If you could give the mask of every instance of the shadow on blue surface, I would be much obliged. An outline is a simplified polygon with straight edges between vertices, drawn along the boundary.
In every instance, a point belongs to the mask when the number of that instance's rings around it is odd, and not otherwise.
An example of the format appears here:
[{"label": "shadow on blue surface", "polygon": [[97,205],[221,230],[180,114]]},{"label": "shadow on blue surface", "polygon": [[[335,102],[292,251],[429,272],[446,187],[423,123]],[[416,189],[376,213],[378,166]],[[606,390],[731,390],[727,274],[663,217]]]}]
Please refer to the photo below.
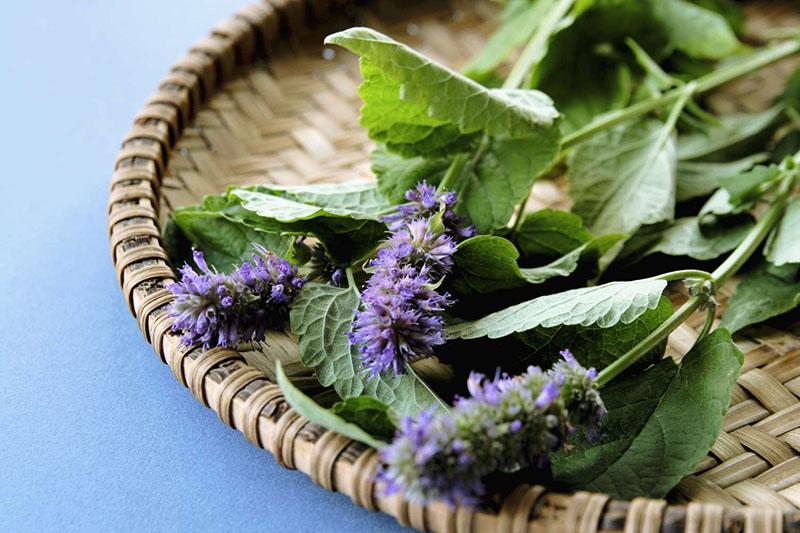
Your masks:
[{"label": "shadow on blue surface", "polygon": [[303,475],[278,467],[272,457],[220,423],[212,411],[202,408],[155,357],[125,307],[109,257],[106,232],[107,187],[118,146],[132,118],[174,60],[214,24],[245,3],[240,0],[143,0],[120,2],[18,2],[5,7],[0,32],[3,78],[0,90],[4,103],[5,125],[0,136],[4,166],[0,183],[0,222],[3,228],[0,262],[0,366],[4,377],[0,393],[0,511],[3,530],[191,530],[348,531],[402,530],[392,518],[358,508],[342,495],[326,492]]}]

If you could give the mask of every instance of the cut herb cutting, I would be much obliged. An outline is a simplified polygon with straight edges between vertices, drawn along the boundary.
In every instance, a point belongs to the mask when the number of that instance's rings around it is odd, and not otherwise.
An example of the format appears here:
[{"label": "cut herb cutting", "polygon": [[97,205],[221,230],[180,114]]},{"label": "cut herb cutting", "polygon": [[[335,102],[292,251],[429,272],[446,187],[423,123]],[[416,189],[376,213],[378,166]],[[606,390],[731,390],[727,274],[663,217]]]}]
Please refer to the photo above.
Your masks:
[{"label": "cut herb cutting", "polygon": [[[461,73],[371,28],[356,27],[327,36],[325,45],[345,48],[360,58],[361,125],[375,144],[371,164],[377,181],[295,186],[262,185],[233,188],[176,211],[168,229],[173,262],[193,255],[171,287],[173,328],[187,345],[237,347],[265,341],[272,330],[296,335],[300,364],[314,373],[317,389],[298,386],[279,362],[274,372],[288,402],[309,420],[380,450],[382,488],[414,502],[475,506],[490,500],[511,478],[561,489],[602,491],[616,498],[663,497],[697,466],[717,439],[744,356],[730,335],[747,327],[790,314],[800,305],[800,246],[793,236],[800,221],[800,120],[800,72],[770,108],[757,113],[717,114],[706,97],[724,84],[800,52],[800,39],[781,41],[754,48],[741,42],[736,6],[724,1],[655,0],[639,1],[508,0],[497,31]],[[668,336],[698,312],[706,318],[691,348],[679,357],[664,357]],[[529,208],[536,182],[568,185],[571,210]],[[742,279],[718,321],[718,292],[735,275]],[[685,294],[676,310],[668,298],[684,286]]]}]

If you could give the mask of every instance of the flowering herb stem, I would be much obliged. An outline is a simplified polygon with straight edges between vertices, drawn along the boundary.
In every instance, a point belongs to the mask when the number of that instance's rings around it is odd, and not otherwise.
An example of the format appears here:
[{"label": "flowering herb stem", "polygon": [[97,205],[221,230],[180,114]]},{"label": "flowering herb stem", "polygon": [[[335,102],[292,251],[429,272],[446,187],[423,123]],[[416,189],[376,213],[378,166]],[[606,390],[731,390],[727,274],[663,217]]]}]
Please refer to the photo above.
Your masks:
[{"label": "flowering herb stem", "polygon": [[797,173],[797,169],[788,169],[780,183],[776,196],[767,212],[762,216],[741,243],[711,275],[711,293],[699,293],[692,296],[667,320],[660,325],[644,339],[626,353],[600,372],[597,379],[598,386],[603,386],[628,368],[675,330],[693,313],[704,304],[718,286],[719,287],[739,270],[758,248],[778,221],[791,194]]}]

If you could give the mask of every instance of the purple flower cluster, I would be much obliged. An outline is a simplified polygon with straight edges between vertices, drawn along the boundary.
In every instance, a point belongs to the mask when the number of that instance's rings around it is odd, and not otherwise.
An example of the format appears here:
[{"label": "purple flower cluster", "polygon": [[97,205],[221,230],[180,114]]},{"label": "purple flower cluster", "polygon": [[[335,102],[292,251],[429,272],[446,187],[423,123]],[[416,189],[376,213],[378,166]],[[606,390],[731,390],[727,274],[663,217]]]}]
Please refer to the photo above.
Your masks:
[{"label": "purple flower cluster", "polygon": [[529,367],[526,373],[513,377],[497,375],[492,381],[480,374],[473,373],[468,380],[469,398],[459,398],[450,412],[424,412],[415,420],[409,417],[403,419],[393,442],[380,452],[385,466],[380,474],[388,493],[403,491],[405,498],[422,504],[439,497],[450,504],[472,505],[484,492],[483,479],[490,473],[499,471],[510,472],[527,466],[542,467],[546,465],[548,454],[560,448],[576,423],[586,423],[581,416],[572,416],[575,410],[583,410],[597,416],[590,422],[597,422],[605,411],[594,381],[595,370],[582,368],[567,350],[563,360],[547,373],[536,367]]},{"label": "purple flower cluster", "polygon": [[456,214],[453,209],[457,199],[456,192],[446,192],[438,193],[436,187],[429,185],[423,180],[415,188],[407,191],[404,195],[408,202],[398,206],[396,212],[386,216],[383,219],[390,231],[397,231],[403,228],[409,222],[422,218],[430,218],[442,213],[442,222],[447,232],[457,239],[464,239],[476,235],[474,226],[465,224],[466,218]]},{"label": "purple flower cluster", "polygon": [[186,344],[202,343],[204,349],[219,346],[234,347],[240,342],[263,340],[266,329],[278,330],[282,328],[288,319],[288,304],[304,283],[304,279],[297,275],[297,270],[286,261],[258,245],[251,261],[245,261],[230,274],[219,273],[209,267],[201,251],[194,251],[194,261],[199,269],[199,273],[186,263],[180,270],[181,281],[167,287],[176,297],[169,310],[170,316],[177,318],[172,327],[173,331],[183,331],[182,341]]},{"label": "purple flower cluster", "polygon": [[[451,211],[457,196],[453,193],[437,194],[436,190],[423,182],[405,194],[411,203],[398,206],[397,212],[384,218],[392,233],[369,264],[372,274],[361,297],[361,309],[356,315],[353,331],[349,335],[351,344],[357,346],[363,362],[373,377],[385,371],[401,374],[405,372],[406,362],[433,355],[433,347],[444,344],[442,312],[453,303],[449,295],[438,293],[434,285],[452,270],[453,256],[457,248],[451,228],[456,228],[464,234],[470,233],[460,226],[463,220]],[[450,225],[437,221],[440,214]]]}]

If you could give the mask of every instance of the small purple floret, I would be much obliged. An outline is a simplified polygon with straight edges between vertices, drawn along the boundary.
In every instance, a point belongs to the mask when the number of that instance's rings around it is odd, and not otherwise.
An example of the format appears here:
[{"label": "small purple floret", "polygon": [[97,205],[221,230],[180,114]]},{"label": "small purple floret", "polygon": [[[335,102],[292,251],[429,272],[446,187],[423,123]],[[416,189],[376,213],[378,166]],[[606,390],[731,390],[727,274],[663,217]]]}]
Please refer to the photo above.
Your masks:
[{"label": "small purple floret", "polygon": [[455,213],[453,209],[457,199],[456,193],[452,192],[437,193],[435,186],[429,185],[424,181],[405,193],[405,197],[408,202],[398,206],[396,212],[386,216],[383,219],[390,231],[398,231],[406,224],[414,220],[422,218],[429,218],[442,212],[442,222],[447,232],[457,239],[465,239],[475,235],[475,228],[471,225],[466,225],[466,218]]}]

